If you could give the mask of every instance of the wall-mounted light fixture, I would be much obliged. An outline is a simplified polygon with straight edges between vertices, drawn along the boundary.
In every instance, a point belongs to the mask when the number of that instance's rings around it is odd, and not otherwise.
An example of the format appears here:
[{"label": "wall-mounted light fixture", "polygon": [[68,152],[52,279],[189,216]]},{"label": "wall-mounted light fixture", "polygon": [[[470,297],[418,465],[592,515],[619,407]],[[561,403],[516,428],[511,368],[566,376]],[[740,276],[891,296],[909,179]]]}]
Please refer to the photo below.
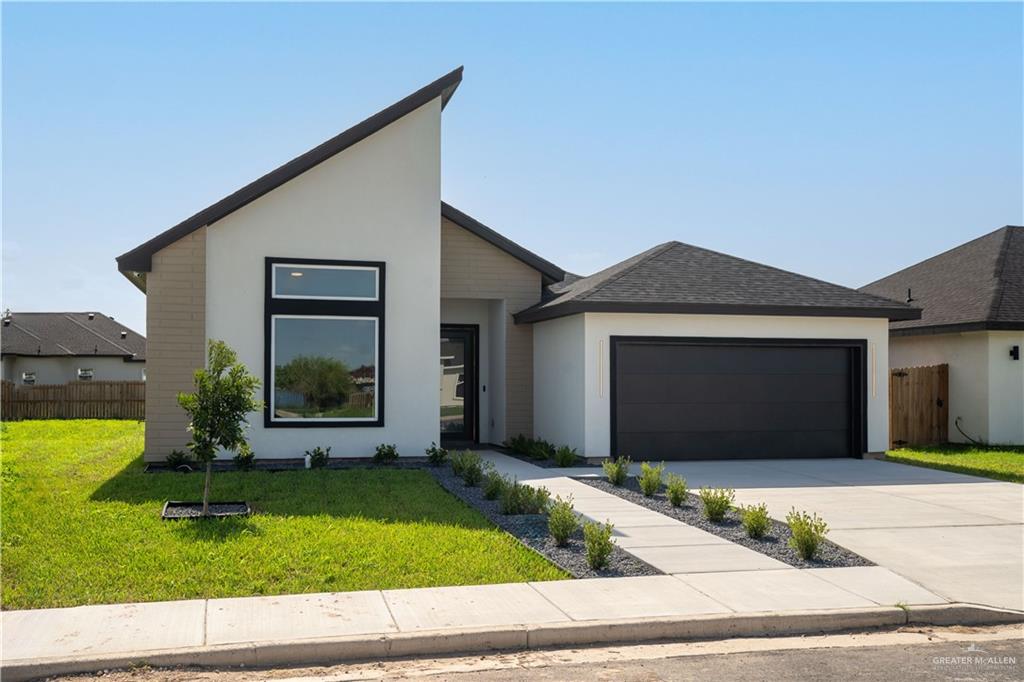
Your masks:
[{"label": "wall-mounted light fixture", "polygon": [[1011,347],[1009,353],[1010,357],[1014,360],[1020,360],[1020,345],[1015,345]]}]

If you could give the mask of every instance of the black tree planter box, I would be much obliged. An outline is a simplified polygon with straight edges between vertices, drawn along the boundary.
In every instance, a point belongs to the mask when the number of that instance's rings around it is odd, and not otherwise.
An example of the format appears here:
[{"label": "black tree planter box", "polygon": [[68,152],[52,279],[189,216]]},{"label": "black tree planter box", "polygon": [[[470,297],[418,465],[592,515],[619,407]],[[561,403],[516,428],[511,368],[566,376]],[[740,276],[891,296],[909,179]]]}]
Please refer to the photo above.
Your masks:
[{"label": "black tree planter box", "polygon": [[209,514],[204,517],[202,513],[202,502],[169,501],[164,504],[161,517],[165,520],[199,519],[203,518],[240,516],[249,516],[252,511],[247,502],[209,502]]}]

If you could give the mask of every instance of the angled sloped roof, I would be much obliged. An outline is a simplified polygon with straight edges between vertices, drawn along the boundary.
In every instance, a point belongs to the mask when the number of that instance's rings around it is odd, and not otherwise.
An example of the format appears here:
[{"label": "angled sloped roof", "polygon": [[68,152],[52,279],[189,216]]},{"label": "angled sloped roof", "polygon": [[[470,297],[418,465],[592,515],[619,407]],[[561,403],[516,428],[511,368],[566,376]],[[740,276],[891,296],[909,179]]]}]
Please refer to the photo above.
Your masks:
[{"label": "angled sloped roof", "polygon": [[457,225],[467,230],[516,258],[527,265],[540,272],[545,277],[547,282],[559,282],[566,276],[565,271],[543,258],[519,245],[473,218],[442,201],[441,208],[441,215]]},{"label": "angled sloped roof", "polygon": [[905,301],[909,290],[915,306],[922,308],[921,319],[896,321],[890,325],[893,335],[904,335],[992,329],[1024,329],[1024,226],[1006,226],[862,287],[860,291]]},{"label": "angled sloped roof", "polygon": [[655,247],[590,276],[551,288],[551,298],[516,315],[516,322],[533,322],[583,312],[618,312],[881,317],[892,319],[913,319],[920,311],[905,304],[713,251],[673,241]]},{"label": "angled sloped roof", "polygon": [[146,338],[107,316],[97,312],[17,312],[11,314],[0,328],[0,349],[3,355],[34,356],[115,356],[141,361],[145,359]]},{"label": "angled sloped roof", "polygon": [[194,231],[217,221],[344,150],[438,97],[442,97],[442,107],[446,104],[462,80],[463,66],[455,70],[354,126],[290,161],[137,247],[117,257],[118,269],[124,273],[150,272],[153,254]]}]

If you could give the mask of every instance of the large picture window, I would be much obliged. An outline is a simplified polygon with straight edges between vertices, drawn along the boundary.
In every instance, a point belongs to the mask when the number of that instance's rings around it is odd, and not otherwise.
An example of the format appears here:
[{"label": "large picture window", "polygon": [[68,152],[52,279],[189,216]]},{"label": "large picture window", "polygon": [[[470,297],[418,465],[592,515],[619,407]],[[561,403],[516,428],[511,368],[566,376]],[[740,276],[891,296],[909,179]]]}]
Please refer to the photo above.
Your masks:
[{"label": "large picture window", "polygon": [[269,427],[336,426],[383,426],[383,371],[384,263],[268,258],[266,268],[266,340],[265,425]]}]

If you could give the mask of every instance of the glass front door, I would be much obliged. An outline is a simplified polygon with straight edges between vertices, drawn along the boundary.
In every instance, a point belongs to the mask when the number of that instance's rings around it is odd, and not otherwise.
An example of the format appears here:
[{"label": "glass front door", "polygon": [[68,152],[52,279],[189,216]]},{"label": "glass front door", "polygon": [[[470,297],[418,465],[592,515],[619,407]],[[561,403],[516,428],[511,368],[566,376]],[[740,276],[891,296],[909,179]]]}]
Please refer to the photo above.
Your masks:
[{"label": "glass front door", "polygon": [[442,326],[440,342],[440,431],[442,440],[460,442],[473,442],[477,441],[476,402],[477,328],[468,326]]}]

